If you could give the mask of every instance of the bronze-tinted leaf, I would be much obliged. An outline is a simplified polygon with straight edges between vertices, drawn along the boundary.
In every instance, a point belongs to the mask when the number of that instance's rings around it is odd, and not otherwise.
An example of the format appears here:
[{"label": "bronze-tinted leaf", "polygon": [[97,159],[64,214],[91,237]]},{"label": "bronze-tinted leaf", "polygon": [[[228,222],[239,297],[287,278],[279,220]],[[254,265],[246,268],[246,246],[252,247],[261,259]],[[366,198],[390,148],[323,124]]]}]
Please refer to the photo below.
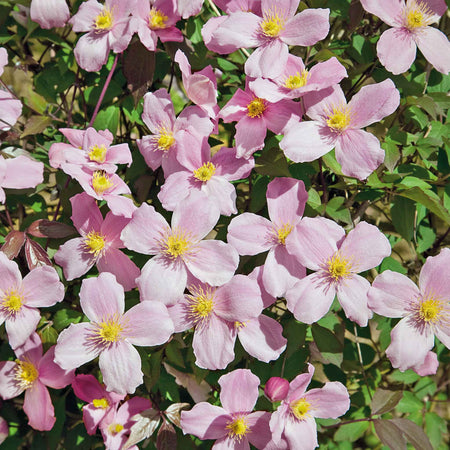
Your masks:
[{"label": "bronze-tinted leaf", "polygon": [[175,430],[173,426],[168,421],[164,421],[161,426],[158,432],[157,437],[157,442],[156,444],[157,450],[172,450],[177,448],[177,439]]},{"label": "bronze-tinted leaf", "polygon": [[52,266],[51,262],[46,251],[36,242],[28,238],[26,239],[25,246],[25,253],[28,266],[30,270],[32,270],[38,267],[45,266],[45,265]]},{"label": "bronze-tinted leaf", "polygon": [[136,422],[132,425],[129,438],[124,445],[123,448],[125,450],[145,439],[152,435],[158,426],[161,420],[160,414],[156,409],[150,408],[142,412],[133,416],[132,419]]},{"label": "bronze-tinted leaf", "polygon": [[40,219],[33,222],[27,229],[27,233],[28,233],[35,237],[44,238],[64,238],[72,235],[76,233],[76,229],[69,225],[60,222],[43,219]]},{"label": "bronze-tinted leaf", "polygon": [[0,250],[3,251],[9,259],[14,259],[19,253],[21,249],[25,242],[26,236],[24,232],[13,230],[5,237],[5,241]]},{"label": "bronze-tinted leaf", "polygon": [[381,389],[377,389],[373,397],[371,406],[372,414],[383,414],[392,410],[399,402],[403,396],[403,391],[392,391]]},{"label": "bronze-tinted leaf", "polygon": [[391,419],[391,422],[395,424],[403,433],[409,443],[413,445],[415,449],[426,450],[433,450],[433,448],[428,437],[425,433],[423,429],[413,422],[407,419],[401,418],[397,418],[395,419]]},{"label": "bronze-tinted leaf", "polygon": [[147,50],[139,41],[136,41],[128,47],[124,61],[123,71],[128,83],[130,89],[133,93],[141,88],[145,88],[145,92],[152,81],[155,68],[155,53]]},{"label": "bronze-tinted leaf", "polygon": [[392,450],[406,450],[407,448],[406,441],[402,434],[400,429],[390,420],[377,419],[373,421],[376,433],[383,444],[387,446]]}]

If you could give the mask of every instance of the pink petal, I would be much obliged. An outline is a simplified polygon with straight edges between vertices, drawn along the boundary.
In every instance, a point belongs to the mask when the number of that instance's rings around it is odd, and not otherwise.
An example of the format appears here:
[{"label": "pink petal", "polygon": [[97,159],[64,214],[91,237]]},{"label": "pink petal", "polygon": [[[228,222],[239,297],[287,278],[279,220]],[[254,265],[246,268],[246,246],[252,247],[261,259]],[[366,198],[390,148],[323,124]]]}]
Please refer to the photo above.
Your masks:
[{"label": "pink petal", "polygon": [[355,273],[366,271],[379,265],[383,259],[391,254],[391,247],[389,241],[381,231],[377,227],[363,221],[358,223],[354,229],[350,231],[344,240],[339,249],[340,254],[346,259],[350,261],[352,266],[351,271]]},{"label": "pink petal", "polygon": [[196,183],[191,172],[183,170],[178,172],[173,173],[168,176],[158,195],[158,198],[165,209],[172,212],[177,206],[181,202],[188,196],[191,190],[202,188],[200,182]]},{"label": "pink petal", "polygon": [[75,375],[74,370],[66,371],[64,370],[54,362],[55,352],[55,346],[52,346],[46,353],[42,358],[39,364],[39,380],[45,385],[55,389],[61,389],[65,387],[70,384],[73,380]]},{"label": "pink petal", "polygon": [[125,341],[121,341],[101,352],[99,359],[99,365],[107,390],[115,392],[119,394],[133,394],[138,386],[143,383],[143,374],[141,370],[141,359],[139,353],[132,345]]},{"label": "pink petal", "polygon": [[54,415],[54,410],[48,390],[39,380],[36,380],[31,388],[26,391],[24,400],[23,409],[28,417],[28,424],[36,430],[43,431],[47,431],[52,429],[56,419]]},{"label": "pink petal", "polygon": [[90,30],[92,26],[92,18],[97,16],[102,12],[103,8],[101,4],[95,0],[90,0],[81,4],[79,9],[77,13],[71,18],[69,22],[72,26],[74,32],[85,32]]},{"label": "pink petal", "polygon": [[369,85],[362,87],[358,93],[353,96],[349,104],[353,114],[351,121],[352,127],[359,128],[363,128],[381,120],[385,117],[391,114],[398,108],[400,101],[400,97],[399,93],[391,79],[387,79],[382,82]]},{"label": "pink petal", "polygon": [[286,27],[282,32],[280,37],[282,41],[289,45],[310,46],[315,44],[326,37],[329,31],[329,15],[330,11],[329,9],[313,8],[307,9],[296,15],[286,23]]},{"label": "pink petal", "polygon": [[140,275],[140,270],[132,260],[126,254],[119,250],[111,247],[97,262],[97,268],[100,273],[107,272],[112,273],[116,278],[118,283],[123,286],[124,291],[128,291],[134,289],[136,286],[136,280]]},{"label": "pink petal", "polygon": [[419,283],[422,293],[441,297],[444,299],[450,299],[450,280],[447,271],[450,266],[450,248],[443,248],[437,256],[433,257],[428,257],[420,273]]},{"label": "pink petal", "polygon": [[216,167],[216,175],[223,177],[228,181],[232,181],[248,177],[255,164],[253,158],[247,159],[237,157],[235,148],[222,147],[212,158],[211,161]]},{"label": "pink petal", "polygon": [[268,250],[274,245],[275,233],[274,227],[269,220],[261,216],[251,213],[243,213],[232,219],[231,223],[228,227],[227,241],[242,255],[255,255]]},{"label": "pink petal", "polygon": [[149,300],[162,302],[166,305],[170,305],[176,303],[183,293],[187,282],[187,274],[184,262],[170,262],[170,260],[156,256],[146,263],[142,269],[141,274],[136,280],[140,293],[141,302]]},{"label": "pink petal", "polygon": [[18,289],[22,282],[22,277],[16,262],[9,260],[5,253],[0,251],[0,268],[1,272],[0,281],[0,289],[3,291],[8,291],[11,289]]},{"label": "pink petal", "polygon": [[5,176],[1,184],[3,188],[11,188],[15,189],[32,188],[43,182],[43,171],[44,167],[42,163],[22,155],[13,158],[5,160],[6,168]]},{"label": "pink petal", "polygon": [[317,91],[311,92],[303,97],[306,113],[312,120],[320,122],[326,126],[326,122],[329,113],[332,109],[333,105],[346,105],[347,103],[344,93],[340,85],[335,85],[328,88]]},{"label": "pink petal", "polygon": [[200,439],[217,439],[226,435],[227,433],[226,425],[233,419],[222,407],[214,406],[206,402],[197,403],[190,411],[181,411],[181,427],[184,434],[191,434],[198,437]]},{"label": "pink petal", "polygon": [[317,437],[317,432],[316,423],[313,417],[308,417],[301,421],[287,420],[285,426],[284,435],[288,442],[290,449],[302,448],[303,449],[313,449],[318,446]]},{"label": "pink petal", "polygon": [[[237,252],[232,246],[221,241],[213,240],[203,240],[197,244],[197,249],[195,254],[186,261],[186,267],[193,275],[201,281],[209,284],[213,286],[219,286],[229,281],[236,271],[239,261],[239,256]],[[214,260],[214,264],[210,263]]]},{"label": "pink petal", "polygon": [[80,291],[80,304],[82,309],[85,314],[91,321],[99,323],[114,315],[122,315],[124,311],[124,291],[122,286],[117,282],[116,278],[113,274],[105,272],[100,274],[97,278],[83,279]]},{"label": "pink petal", "polygon": [[221,16],[217,17],[211,17],[203,26],[201,32],[204,42],[207,48],[211,51],[221,54],[226,54],[234,52],[236,49],[235,45],[229,44],[224,40],[219,41],[215,36],[215,32],[219,26],[227,20],[229,16]]},{"label": "pink petal", "polygon": [[352,130],[347,131],[340,135],[336,143],[336,158],[342,167],[342,174],[354,177],[362,180],[366,178],[384,162],[384,150],[381,148],[379,140],[371,134],[362,130]]},{"label": "pink petal", "polygon": [[294,124],[298,123],[300,121],[303,114],[303,110],[301,104],[288,99],[283,99],[273,104],[268,104],[267,108],[264,113],[264,118],[267,128],[277,134],[283,133]]},{"label": "pink petal", "polygon": [[247,369],[238,369],[220,377],[218,382],[221,388],[220,396],[220,400],[225,410],[230,413],[238,413],[251,412],[255,405],[259,395],[259,386],[260,382],[259,378]]},{"label": "pink petal", "polygon": [[250,56],[247,60],[244,67],[247,76],[255,78],[262,77],[271,79],[278,76],[281,72],[287,61],[288,55],[288,46],[278,39],[272,39],[269,43],[257,48]]},{"label": "pink petal", "polygon": [[159,133],[160,126],[164,126],[170,130],[169,131],[173,129],[175,119],[175,115],[173,105],[170,96],[166,90],[162,88],[152,93],[147,93],[144,97],[144,111],[142,117],[143,120],[153,134]]},{"label": "pink petal", "polygon": [[[12,126],[16,123],[22,112],[22,105],[21,101],[14,98],[12,94],[6,91],[0,90],[0,101],[2,105],[2,109],[0,113],[0,131],[6,131],[10,130]],[[8,177],[10,182],[15,183],[19,181],[17,180],[11,179],[11,177]],[[2,160],[6,166],[6,161],[2,155]],[[22,184],[25,180],[21,180]],[[2,175],[6,177],[6,174]]]},{"label": "pink petal", "polygon": [[272,434],[270,430],[269,424],[271,416],[271,413],[263,411],[256,411],[246,416],[251,432],[248,436],[248,439],[251,444],[257,448],[264,448],[269,449],[270,447],[268,445],[272,438]]},{"label": "pink petal", "polygon": [[366,279],[358,275],[352,275],[342,281],[337,287],[337,297],[347,317],[361,326],[366,326],[368,321],[373,316],[372,312],[368,307],[368,302],[367,295],[370,284]]},{"label": "pink petal", "polygon": [[58,302],[62,301],[64,297],[64,285],[60,282],[59,277],[54,267],[44,266],[33,270],[26,275],[22,282],[22,286],[23,292],[26,298],[26,302],[27,306],[40,307],[45,307],[52,306]]},{"label": "pink petal", "polygon": [[434,334],[430,332],[421,333],[419,329],[414,326],[414,322],[412,322],[407,317],[400,320],[400,322],[395,326],[391,332],[391,343],[387,349],[386,354],[390,360],[394,368],[398,368],[401,372],[411,368],[423,364],[429,351],[433,348],[434,342]]},{"label": "pink petal", "polygon": [[300,92],[308,92],[312,90],[320,90],[338,83],[343,79],[347,77],[347,72],[344,66],[334,57],[333,57],[325,61],[320,62],[311,68],[309,72],[309,77],[306,86],[297,90]]},{"label": "pink petal", "polygon": [[382,65],[389,71],[396,75],[400,74],[406,71],[410,68],[416,57],[416,44],[414,41],[410,32],[402,28],[390,28],[383,33],[377,43],[377,55]]},{"label": "pink petal", "polygon": [[336,291],[335,286],[324,281],[322,272],[319,272],[309,275],[296,283],[293,287],[286,292],[286,297],[288,309],[293,313],[296,319],[302,322],[310,324],[315,322],[322,318],[329,310],[334,299]]},{"label": "pink petal", "polygon": [[3,400],[8,400],[17,396],[21,394],[24,389],[20,387],[15,378],[17,365],[14,361],[2,361],[0,364],[0,395]]},{"label": "pink petal", "polygon": [[423,377],[436,374],[437,370],[439,366],[439,362],[436,353],[429,351],[427,354],[425,359],[423,363],[419,365],[412,368],[417,374]]},{"label": "pink petal", "polygon": [[312,389],[305,394],[305,398],[311,405],[314,417],[323,418],[333,418],[335,419],[343,415],[350,408],[350,401],[349,394],[345,386],[339,382],[329,382],[319,389]]},{"label": "pink petal", "polygon": [[121,216],[114,215],[110,210],[107,214],[100,228],[100,233],[103,234],[110,247],[122,248],[124,246],[120,238],[122,232],[124,227],[130,222],[130,218],[126,218]]},{"label": "pink petal", "polygon": [[100,70],[107,61],[110,48],[108,41],[108,33],[98,35],[92,32],[83,35],[78,41],[74,51],[77,62],[84,70],[91,72]]},{"label": "pink petal", "polygon": [[77,278],[88,272],[95,263],[95,257],[90,253],[86,251],[85,238],[76,238],[68,241],[60,246],[54,257],[55,262],[63,268],[65,278],[69,281]]},{"label": "pink petal", "polygon": [[94,399],[98,399],[103,397],[107,394],[104,388],[94,376],[89,374],[78,374],[75,378],[72,383],[72,387],[76,396],[82,400],[86,402],[91,403]]},{"label": "pink petal", "polygon": [[244,349],[252,356],[266,363],[270,361],[276,360],[285,349],[287,341],[282,335],[283,328],[276,320],[264,315],[260,315],[259,317],[248,321],[238,329],[238,337]]},{"label": "pink petal", "polygon": [[404,7],[404,3],[397,0],[386,0],[382,1],[376,0],[361,0],[361,4],[366,11],[374,15],[379,17],[384,22],[391,26],[398,26],[398,19],[401,15]]},{"label": "pink petal", "polygon": [[136,305],[126,312],[123,320],[132,325],[132,329],[127,332],[127,339],[131,344],[141,346],[153,346],[160,345],[168,341],[174,330],[173,323],[170,317],[166,306],[159,302],[149,301],[145,301]]},{"label": "pink petal", "polygon": [[[176,134],[179,130],[184,130],[192,134],[197,134],[203,137],[208,137],[213,130],[213,125],[207,113],[203,109],[198,106],[189,106],[184,109],[177,118],[175,125]],[[178,133],[177,136],[178,139]]]},{"label": "pink petal", "polygon": [[71,219],[76,229],[81,233],[86,234],[91,231],[99,231],[103,221],[103,217],[97,205],[97,201],[85,192],[76,195],[70,199],[72,206],[72,214]]},{"label": "pink petal", "polygon": [[414,282],[407,277],[399,273],[387,270],[376,277],[368,293],[368,307],[378,314],[387,317],[402,317],[406,314],[408,305],[420,296],[420,292]]},{"label": "pink petal", "polygon": [[221,110],[219,116],[221,118],[227,123],[238,121],[245,117],[247,113],[247,105],[254,99],[250,92],[244,91],[242,89],[238,88],[232,97],[227,103]]},{"label": "pink petal", "polygon": [[119,187],[122,192],[117,191],[116,193],[106,194],[104,196],[104,200],[106,200],[108,206],[111,212],[115,215],[119,216],[123,216],[126,218],[131,218],[135,210],[137,209],[132,199],[116,194],[123,193],[130,193],[128,186],[119,178],[121,186]]},{"label": "pink petal", "polygon": [[194,321],[190,312],[189,304],[182,296],[177,303],[168,307],[168,311],[169,315],[173,322],[174,326],[174,332],[177,333],[182,332],[194,327]]},{"label": "pink petal", "polygon": [[234,185],[232,184],[224,178],[219,176],[213,176],[209,181],[203,184],[202,189],[208,196],[219,208],[221,215],[229,216],[238,212],[236,206],[236,191]]},{"label": "pink petal", "polygon": [[38,309],[23,306],[18,314],[6,319],[5,325],[8,336],[9,345],[14,349],[24,344],[25,342],[36,329],[41,317]]},{"label": "pink petal", "polygon": [[257,117],[253,118],[246,115],[235,126],[236,129],[235,140],[238,158],[249,158],[254,152],[263,148],[264,146],[264,141],[267,131],[265,120]]},{"label": "pink petal", "polygon": [[33,363],[36,366],[38,366],[43,354],[42,342],[41,338],[37,333],[33,332],[22,346],[17,348],[14,350],[18,359],[24,360],[26,359]]},{"label": "pink petal", "polygon": [[256,280],[258,284],[261,291],[261,295],[263,302],[264,308],[266,308],[272,305],[276,300],[276,299],[267,292],[264,287],[262,277],[263,279],[263,272],[264,266],[257,266],[249,275],[249,277]]},{"label": "pink petal", "polygon": [[196,357],[196,365],[202,368],[212,370],[225,369],[228,364],[234,360],[234,348],[235,338],[228,323],[216,316],[215,314],[211,314],[207,323],[196,327],[192,344],[194,353]]}]

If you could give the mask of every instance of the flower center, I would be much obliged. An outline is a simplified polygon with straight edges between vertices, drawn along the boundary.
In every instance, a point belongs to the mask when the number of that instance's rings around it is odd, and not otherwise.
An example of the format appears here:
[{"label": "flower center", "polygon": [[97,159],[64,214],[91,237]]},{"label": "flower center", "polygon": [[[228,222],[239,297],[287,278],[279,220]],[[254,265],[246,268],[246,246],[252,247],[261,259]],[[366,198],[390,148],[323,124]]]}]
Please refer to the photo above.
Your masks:
[{"label": "flower center", "polygon": [[122,424],[117,423],[113,423],[108,426],[108,430],[110,434],[115,435],[123,431],[124,427]]},{"label": "flower center", "polygon": [[100,145],[101,146],[95,145],[91,147],[90,146],[90,151],[88,154],[90,161],[94,161],[99,163],[103,163],[105,162],[107,150],[104,144]]},{"label": "flower center", "polygon": [[168,19],[168,16],[164,15],[160,10],[153,8],[150,10],[149,19],[149,27],[152,29],[161,29],[166,28],[166,23]]},{"label": "flower center", "polygon": [[247,111],[248,109],[247,115],[252,118],[259,117],[263,116],[262,115],[266,109],[266,105],[264,100],[260,98],[255,97],[247,106]]},{"label": "flower center", "polygon": [[283,17],[281,17],[277,12],[275,8],[274,10],[270,10],[265,12],[263,16],[263,20],[260,25],[263,35],[270,38],[277,37],[284,28],[285,21]]},{"label": "flower center", "polygon": [[293,229],[293,227],[291,224],[287,223],[278,228],[276,232],[277,234],[277,242],[282,245],[285,245],[285,241],[286,239]]},{"label": "flower center", "polygon": [[343,278],[349,277],[351,268],[351,263],[340,255],[339,253],[335,253],[327,262],[327,270],[331,278],[335,281],[339,281]]},{"label": "flower center", "polygon": [[175,138],[173,136],[172,132],[171,132],[164,128],[161,128],[159,136],[157,141],[157,145],[159,149],[166,152],[172,147],[175,142]]},{"label": "flower center", "polygon": [[99,399],[94,399],[92,402],[95,408],[101,409],[105,409],[109,407],[109,403],[107,399],[106,398],[103,398]]},{"label": "flower center", "polygon": [[15,290],[11,290],[4,293],[2,301],[2,306],[5,311],[11,315],[15,315],[22,308],[24,297]]},{"label": "flower center", "polygon": [[102,12],[95,18],[94,24],[94,28],[96,33],[103,33],[101,32],[108,31],[112,27],[114,19],[113,16],[112,11],[106,8],[104,8]]},{"label": "flower center", "polygon": [[308,412],[311,408],[311,404],[304,398],[295,401],[290,404],[290,408],[293,415],[299,420],[303,420],[307,417],[309,416]]},{"label": "flower center", "polygon": [[302,87],[306,85],[309,74],[308,70],[303,70],[301,74],[298,72],[294,75],[289,76],[285,81],[285,87],[292,90],[295,89]]},{"label": "flower center", "polygon": [[95,323],[96,328],[92,337],[96,344],[108,346],[123,339],[124,324],[121,321],[122,316],[118,314],[113,314],[115,315],[110,316],[101,322],[96,324]]},{"label": "flower center", "polygon": [[238,441],[241,441],[244,436],[250,432],[250,428],[248,424],[247,420],[245,416],[240,416],[231,421],[226,425],[226,429],[229,429],[228,433],[229,437]]},{"label": "flower center", "polygon": [[190,287],[189,289],[192,294],[187,296],[189,302],[188,306],[189,310],[189,315],[195,323],[197,323],[206,319],[210,316],[214,308],[214,290],[210,288],[203,289],[202,287]]},{"label": "flower center", "polygon": [[434,323],[439,320],[443,309],[443,305],[441,301],[432,297],[427,299],[420,304],[419,313],[419,318],[428,323]]},{"label": "flower center", "polygon": [[23,361],[18,359],[15,361],[17,365],[15,369],[15,373],[14,378],[22,389],[27,389],[31,387],[36,379],[37,379],[39,375],[38,371],[34,365],[29,361]]},{"label": "flower center", "polygon": [[339,133],[343,131],[350,125],[351,119],[351,112],[349,106],[345,104],[343,105],[332,105],[332,111],[328,113],[328,119],[325,121],[330,128]]},{"label": "flower center", "polygon": [[92,177],[92,186],[97,195],[103,195],[106,191],[112,187],[113,187],[113,183],[110,179],[109,175],[104,171],[95,171]]},{"label": "flower center", "polygon": [[427,26],[433,22],[433,13],[425,2],[418,2],[414,0],[408,1],[408,3],[404,12],[404,25],[408,30],[412,31],[418,28]]},{"label": "flower center", "polygon": [[246,322],[242,322],[236,321],[234,323],[234,327],[236,330],[240,330],[242,328],[247,326]]},{"label": "flower center", "polygon": [[196,169],[193,173],[194,177],[200,181],[204,182],[209,181],[216,171],[216,168],[214,164],[210,162],[206,163],[204,163],[200,168]]},{"label": "flower center", "polygon": [[86,248],[88,252],[94,254],[95,257],[102,253],[105,247],[105,237],[101,234],[94,231],[90,231],[86,236],[84,242]]}]

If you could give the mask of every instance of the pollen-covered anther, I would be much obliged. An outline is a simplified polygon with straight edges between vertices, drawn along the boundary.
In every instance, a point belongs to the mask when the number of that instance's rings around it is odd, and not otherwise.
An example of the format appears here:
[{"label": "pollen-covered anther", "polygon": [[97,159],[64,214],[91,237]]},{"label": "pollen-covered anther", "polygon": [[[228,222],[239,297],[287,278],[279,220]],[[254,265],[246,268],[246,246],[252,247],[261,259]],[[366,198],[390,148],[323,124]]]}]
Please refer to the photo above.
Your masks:
[{"label": "pollen-covered anther", "polygon": [[95,171],[92,177],[92,186],[97,195],[102,195],[114,185],[110,178],[108,174],[104,171],[98,170],[100,171]]},{"label": "pollen-covered anther", "polygon": [[266,109],[266,105],[264,100],[260,98],[256,97],[247,105],[247,115],[252,118],[259,117],[261,117],[264,112]]},{"label": "pollen-covered anther", "polygon": [[4,292],[3,297],[1,300],[1,304],[2,310],[6,313],[10,315],[14,315],[20,311],[23,305],[24,297],[15,289]]},{"label": "pollen-covered anther", "polygon": [[114,21],[114,17],[112,12],[113,11],[106,8],[104,8],[102,12],[98,15],[96,17],[94,21],[94,28],[96,33],[101,33],[110,30],[112,26]]},{"label": "pollen-covered anther", "polygon": [[216,167],[213,163],[209,162],[203,164],[200,168],[194,170],[193,174],[196,179],[203,182],[209,181],[216,171]]},{"label": "pollen-covered anther", "polygon": [[418,313],[421,320],[427,323],[432,324],[436,322],[441,318],[444,307],[443,303],[440,299],[433,297],[429,297],[420,302]]},{"label": "pollen-covered anther", "polygon": [[196,323],[200,322],[207,319],[213,311],[214,307],[214,290],[209,288],[195,287],[190,287],[189,289],[192,294],[187,296],[188,300],[188,313],[192,320]]},{"label": "pollen-covered anther", "polygon": [[287,223],[285,224],[284,224],[280,227],[276,229],[276,239],[279,244],[284,245],[285,245],[285,241],[286,239],[292,231],[294,226],[288,223]]},{"label": "pollen-covered anther", "polygon": [[275,10],[269,10],[264,13],[263,20],[260,24],[261,30],[263,35],[269,38],[273,38],[278,36],[284,28],[285,24],[285,18]]},{"label": "pollen-covered anther", "polygon": [[171,259],[183,258],[187,253],[189,253],[192,247],[192,241],[189,233],[184,232],[183,230],[175,229],[166,234],[160,241],[161,248],[161,252]]},{"label": "pollen-covered anther", "polygon": [[327,261],[327,271],[330,277],[336,282],[340,281],[340,280],[349,276],[351,272],[351,265],[350,261],[345,258],[337,252]]},{"label": "pollen-covered anther", "polygon": [[151,8],[149,16],[149,28],[152,29],[163,29],[167,27],[166,23],[169,17],[159,10],[155,8]]},{"label": "pollen-covered anther", "polygon": [[106,398],[102,398],[100,399],[93,399],[92,404],[93,402],[94,407],[98,409],[105,409],[109,407],[109,403],[107,399]]},{"label": "pollen-covered anther", "polygon": [[117,314],[104,318],[101,322],[94,324],[94,331],[91,337],[95,344],[99,345],[108,346],[117,342],[121,341],[124,337],[125,327],[121,320],[121,316]]},{"label": "pollen-covered anther", "polygon": [[85,236],[84,243],[86,250],[90,253],[97,257],[104,251],[105,245],[105,236],[95,231],[91,231]]},{"label": "pollen-covered anther", "polygon": [[30,388],[38,377],[39,373],[37,369],[34,364],[29,361],[25,360],[23,361],[18,359],[14,362],[16,362],[15,373],[14,378],[22,389],[26,389]]},{"label": "pollen-covered anther", "polygon": [[123,431],[124,427],[122,424],[117,423],[113,423],[108,426],[108,430],[111,435],[116,435],[122,431]]},{"label": "pollen-covered anther", "polygon": [[326,121],[327,125],[333,130],[339,133],[343,132],[344,130],[348,128],[351,122],[351,111],[347,104],[341,105],[333,105],[327,115],[329,117]]},{"label": "pollen-covered anther", "polygon": [[159,134],[155,136],[156,144],[158,149],[165,152],[169,151],[172,146],[174,145],[175,141],[172,131],[171,131],[165,127],[161,127],[159,130]]},{"label": "pollen-covered anther", "polygon": [[92,161],[99,163],[104,163],[106,159],[107,150],[106,145],[103,144],[99,145],[94,145],[90,147],[90,151],[88,154],[89,160]]},{"label": "pollen-covered anther", "polygon": [[294,75],[291,75],[285,79],[285,87],[292,90],[297,89],[306,85],[308,81],[309,73],[307,70],[303,70],[300,75],[300,72],[298,72]]},{"label": "pollen-covered anther", "polygon": [[425,2],[421,1],[410,0],[407,5],[404,11],[404,24],[407,29],[411,31],[417,30],[419,28],[425,27],[431,24],[434,20],[433,13]]},{"label": "pollen-covered anther", "polygon": [[290,404],[290,410],[293,416],[297,419],[301,421],[310,416],[309,412],[311,408],[311,404],[304,398],[301,398],[301,399],[294,401]]},{"label": "pollen-covered anther", "polygon": [[225,426],[228,431],[228,436],[233,439],[239,441],[246,435],[250,432],[250,428],[248,424],[247,418],[244,416],[237,416]]}]

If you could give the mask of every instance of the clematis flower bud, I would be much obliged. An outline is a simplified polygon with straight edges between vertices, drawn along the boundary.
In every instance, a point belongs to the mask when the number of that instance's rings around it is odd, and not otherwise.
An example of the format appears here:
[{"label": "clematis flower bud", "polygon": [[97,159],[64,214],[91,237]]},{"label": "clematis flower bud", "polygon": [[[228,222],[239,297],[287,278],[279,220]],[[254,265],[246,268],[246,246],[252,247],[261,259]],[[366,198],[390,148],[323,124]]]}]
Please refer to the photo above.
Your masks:
[{"label": "clematis flower bud", "polygon": [[271,377],[266,384],[264,390],[265,395],[270,401],[275,402],[284,400],[289,390],[289,382],[285,379],[278,377]]}]

